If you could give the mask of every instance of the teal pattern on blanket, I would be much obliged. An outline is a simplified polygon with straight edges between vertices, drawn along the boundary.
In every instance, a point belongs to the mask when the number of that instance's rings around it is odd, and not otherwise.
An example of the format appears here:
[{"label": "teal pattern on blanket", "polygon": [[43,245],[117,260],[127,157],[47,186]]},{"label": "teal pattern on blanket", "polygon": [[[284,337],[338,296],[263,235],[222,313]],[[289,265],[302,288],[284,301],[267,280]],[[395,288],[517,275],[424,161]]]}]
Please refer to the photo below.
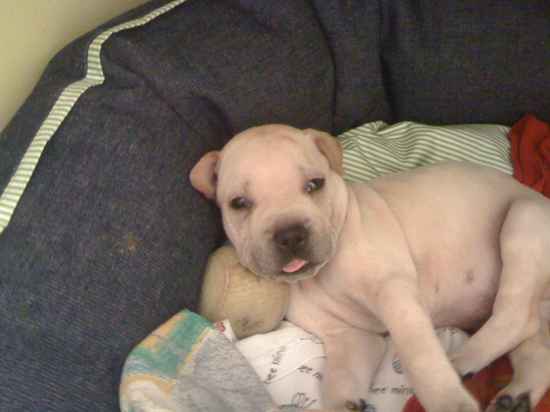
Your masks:
[{"label": "teal pattern on blanket", "polygon": [[125,366],[125,373],[135,375],[142,373],[154,372],[156,376],[163,378],[167,381],[177,377],[177,371],[182,359],[192,354],[194,349],[208,333],[212,330],[211,325],[207,320],[191,312],[184,311],[174,317],[159,328],[138,346],[134,349]]},{"label": "teal pattern on blanket", "polygon": [[[177,379],[177,370],[193,351],[194,348],[199,347],[203,339],[211,330],[210,324],[203,318],[191,312],[183,311],[176,315],[152,333],[131,352],[124,366],[120,390],[120,402],[121,410],[125,412],[133,412],[149,410],[156,404],[161,404],[170,399]],[[143,393],[134,396],[134,392],[144,391]]]},{"label": "teal pattern on blanket", "polygon": [[[253,369],[232,343],[200,316],[185,310],[173,317],[151,334],[131,352],[124,367],[120,388],[120,404],[122,412],[165,412],[188,411],[219,412],[231,411],[250,412],[299,411],[292,405],[277,407]],[[404,122],[389,126],[382,122],[372,122],[338,136],[343,148],[344,176],[348,181],[365,181],[384,174],[397,172],[415,167],[448,160],[468,161],[495,168],[509,174],[513,171],[510,159],[510,146],[507,137],[508,127],[496,125],[477,125],[431,126],[409,122]]]},{"label": "teal pattern on blanket", "polygon": [[[272,412],[280,410],[273,402],[257,375],[244,358],[227,338],[211,326],[210,322],[190,311],[184,310],[174,316],[151,334],[131,352],[124,366],[120,388],[120,407],[122,412],[161,412],[194,411],[217,412],[236,410],[244,412]],[[296,407],[284,408],[286,412],[296,412]]]}]

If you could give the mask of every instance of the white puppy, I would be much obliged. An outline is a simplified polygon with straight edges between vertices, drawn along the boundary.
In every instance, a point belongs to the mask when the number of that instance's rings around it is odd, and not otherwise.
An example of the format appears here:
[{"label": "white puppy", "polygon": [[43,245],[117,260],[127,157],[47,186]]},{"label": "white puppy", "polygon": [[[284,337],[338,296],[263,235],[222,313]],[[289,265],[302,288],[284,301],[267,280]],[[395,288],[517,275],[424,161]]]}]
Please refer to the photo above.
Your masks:
[{"label": "white puppy", "polygon": [[[430,412],[476,412],[480,408],[462,385],[460,376],[477,371],[508,351],[516,374],[512,383],[502,390],[491,407],[502,411],[527,410],[538,402],[550,385],[550,349],[548,324],[550,293],[550,201],[498,171],[464,163],[447,163],[382,177],[363,184],[346,184],[342,178],[342,154],[337,140],[325,133],[279,125],[270,125],[250,129],[234,137],[220,152],[208,152],[190,173],[193,186],[221,207],[225,231],[238,252],[243,265],[259,275],[291,282],[291,301],[286,318],[323,339],[328,361],[323,383],[324,403],[329,410],[363,410],[370,383],[385,349],[382,335],[390,333],[409,379],[423,405]],[[460,351],[448,359],[438,342],[433,328],[446,325],[476,332]]]}]

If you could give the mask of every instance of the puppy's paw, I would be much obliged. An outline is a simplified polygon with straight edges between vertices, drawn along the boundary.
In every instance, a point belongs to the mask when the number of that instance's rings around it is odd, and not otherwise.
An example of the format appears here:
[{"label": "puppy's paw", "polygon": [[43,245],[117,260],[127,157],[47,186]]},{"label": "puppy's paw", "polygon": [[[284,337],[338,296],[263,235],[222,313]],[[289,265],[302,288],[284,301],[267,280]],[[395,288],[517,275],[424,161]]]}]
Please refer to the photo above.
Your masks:
[{"label": "puppy's paw", "polygon": [[465,401],[466,402],[461,402],[457,404],[451,405],[450,404],[445,407],[441,409],[438,409],[437,412],[481,412],[481,410],[477,402],[473,402]]},{"label": "puppy's paw", "polygon": [[451,363],[458,374],[464,379],[470,378],[481,369],[478,360],[472,357],[464,355],[462,352],[459,352],[448,355]]},{"label": "puppy's paw", "polygon": [[[366,386],[360,381],[355,379],[346,372],[344,378],[340,378],[341,374],[336,373],[340,371],[332,370],[330,376],[333,383],[327,384],[328,379],[323,381],[322,393],[323,395],[323,405],[328,408],[335,408],[344,412],[371,412],[372,409],[366,400],[367,391],[363,390]],[[338,384],[336,382],[346,382]]]}]

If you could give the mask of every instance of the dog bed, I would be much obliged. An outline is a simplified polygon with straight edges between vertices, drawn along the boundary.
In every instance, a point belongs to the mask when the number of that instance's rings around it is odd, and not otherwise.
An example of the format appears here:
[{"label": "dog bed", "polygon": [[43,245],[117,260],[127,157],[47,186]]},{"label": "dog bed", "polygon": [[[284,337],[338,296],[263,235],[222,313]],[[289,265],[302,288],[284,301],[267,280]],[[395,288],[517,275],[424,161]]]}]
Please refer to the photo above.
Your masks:
[{"label": "dog bed", "polygon": [[119,379],[124,360],[135,345],[182,308],[196,310],[207,256],[224,241],[218,211],[191,188],[186,176],[203,153],[221,147],[230,136],[257,124],[283,123],[302,128],[315,128],[337,134],[376,119],[392,123],[408,119],[431,124],[492,123],[511,125],[526,111],[549,121],[550,94],[545,93],[550,76],[550,24],[542,16],[549,16],[550,3],[518,0],[500,2],[417,0],[345,2],[338,0],[152,0],[141,7],[100,26],[68,45],[51,61],[28,99],[0,135],[0,364],[0,411],[117,412]]},{"label": "dog bed", "polygon": [[[122,412],[196,410],[213,412],[229,410],[250,411],[317,409],[321,407],[320,392],[324,361],[322,343],[315,337],[287,322],[281,329],[264,335],[257,335],[235,343],[227,326],[222,334],[199,316],[185,310],[173,318],[151,335],[130,354],[124,369],[120,392]],[[441,126],[434,126],[411,122],[403,122],[392,125],[376,121],[348,131],[339,136],[343,149],[345,179],[351,181],[366,181],[374,177],[447,160],[468,161],[495,168],[507,174],[513,174],[508,136],[510,128],[504,126],[484,124]],[[413,393],[404,375],[390,341],[389,348],[369,394],[369,412],[400,412]],[[464,342],[466,335],[461,330],[446,328],[437,331],[443,346],[448,351],[456,349]]]}]

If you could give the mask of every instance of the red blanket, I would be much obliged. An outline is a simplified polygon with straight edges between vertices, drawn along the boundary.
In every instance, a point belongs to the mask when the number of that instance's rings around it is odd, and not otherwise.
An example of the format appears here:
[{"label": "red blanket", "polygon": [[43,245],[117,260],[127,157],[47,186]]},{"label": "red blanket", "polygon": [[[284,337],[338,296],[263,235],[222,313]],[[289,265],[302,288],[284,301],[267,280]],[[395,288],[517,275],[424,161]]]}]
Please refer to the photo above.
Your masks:
[{"label": "red blanket", "polygon": [[[550,125],[541,121],[532,115],[528,114],[518,121],[510,130],[509,137],[511,144],[511,157],[514,169],[514,177],[521,182],[550,198]],[[503,357],[478,373],[472,378],[466,381],[465,385],[485,409],[498,392],[511,381],[513,371],[507,358]],[[423,412],[424,410],[417,399],[413,396],[405,406],[402,412]],[[537,406],[534,412],[550,412],[550,390]]]},{"label": "red blanket", "polygon": [[[472,378],[463,383],[470,392],[480,403],[483,411],[489,405],[490,401],[494,399],[495,395],[511,381],[513,371],[507,358],[503,357],[494,362],[488,367],[479,372]],[[550,412],[550,392],[547,392],[534,410],[534,412]],[[403,412],[424,412],[423,408],[414,396],[405,405]]]},{"label": "red blanket", "polygon": [[525,116],[513,126],[509,134],[509,138],[511,142],[511,154],[514,170],[514,175],[519,181],[544,194],[550,198],[550,125],[537,119],[535,116],[529,114]]}]

